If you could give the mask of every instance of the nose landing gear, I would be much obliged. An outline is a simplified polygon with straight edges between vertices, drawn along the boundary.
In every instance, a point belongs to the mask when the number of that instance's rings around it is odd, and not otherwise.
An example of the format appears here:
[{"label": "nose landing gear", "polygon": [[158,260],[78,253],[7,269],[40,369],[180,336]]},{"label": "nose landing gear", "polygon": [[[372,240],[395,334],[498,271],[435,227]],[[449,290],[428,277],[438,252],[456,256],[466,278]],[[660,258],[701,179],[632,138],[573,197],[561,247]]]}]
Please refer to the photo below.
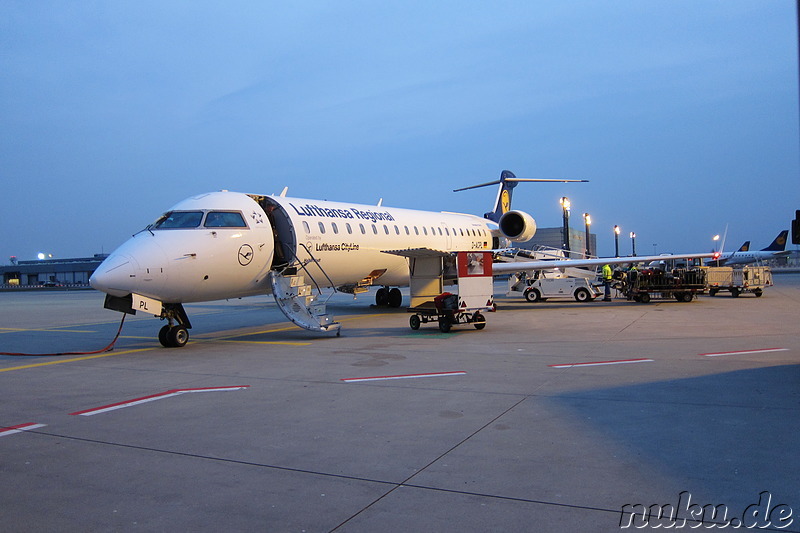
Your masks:
[{"label": "nose landing gear", "polygon": [[189,334],[188,330],[191,326],[182,304],[163,304],[161,318],[167,320],[169,323],[161,328],[158,335],[159,342],[165,347],[170,348],[177,348],[185,346],[189,339]]}]

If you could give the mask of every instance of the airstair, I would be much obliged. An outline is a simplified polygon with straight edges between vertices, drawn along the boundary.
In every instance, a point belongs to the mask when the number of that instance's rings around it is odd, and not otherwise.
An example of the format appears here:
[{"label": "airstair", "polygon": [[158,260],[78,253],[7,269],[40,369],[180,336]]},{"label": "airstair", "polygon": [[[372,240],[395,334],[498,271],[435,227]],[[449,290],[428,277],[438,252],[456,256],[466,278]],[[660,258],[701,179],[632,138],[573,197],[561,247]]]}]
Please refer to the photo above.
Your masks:
[{"label": "airstair", "polygon": [[[319,261],[314,258],[308,249],[303,246],[311,258],[300,262],[296,255],[293,262],[279,271],[275,270],[270,271],[268,276],[274,298],[279,308],[289,320],[299,327],[312,331],[329,332],[335,331],[339,337],[341,324],[333,320],[326,310],[326,301],[321,301],[321,291],[318,285],[306,268],[307,263],[312,262],[319,266]],[[314,294],[314,289],[306,280],[306,273],[317,288],[317,294]],[[328,275],[319,267],[326,277]],[[333,285],[332,281],[328,278],[329,282]]]}]

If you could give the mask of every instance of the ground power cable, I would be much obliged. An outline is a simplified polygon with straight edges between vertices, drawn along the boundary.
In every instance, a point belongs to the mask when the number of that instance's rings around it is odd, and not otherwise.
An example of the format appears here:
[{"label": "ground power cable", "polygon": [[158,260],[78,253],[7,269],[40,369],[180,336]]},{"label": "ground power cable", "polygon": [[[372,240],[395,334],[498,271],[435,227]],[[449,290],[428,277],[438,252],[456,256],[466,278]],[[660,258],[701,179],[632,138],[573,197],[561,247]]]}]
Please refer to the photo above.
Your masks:
[{"label": "ground power cable", "polygon": [[99,354],[112,351],[121,333],[124,323],[126,315],[123,313],[122,319],[119,325],[119,327],[112,341],[106,346],[100,350],[79,352],[66,352],[44,353],[27,353],[5,352],[0,352],[0,355],[8,356],[29,357],[65,356],[90,355]]}]

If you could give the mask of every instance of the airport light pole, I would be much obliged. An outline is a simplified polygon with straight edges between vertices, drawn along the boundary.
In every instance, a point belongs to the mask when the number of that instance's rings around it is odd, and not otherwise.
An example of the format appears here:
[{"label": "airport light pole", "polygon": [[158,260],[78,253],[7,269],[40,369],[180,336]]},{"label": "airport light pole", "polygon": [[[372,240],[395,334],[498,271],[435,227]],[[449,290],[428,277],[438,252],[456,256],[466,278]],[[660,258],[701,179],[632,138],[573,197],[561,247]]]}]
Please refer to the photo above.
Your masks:
[{"label": "airport light pole", "polygon": [[571,203],[567,197],[562,197],[560,200],[560,205],[562,206],[563,216],[563,241],[562,245],[563,249],[566,253],[567,257],[569,257],[570,246],[569,241],[569,219],[570,209]]},{"label": "airport light pole", "polygon": [[614,230],[615,242],[615,257],[619,257],[619,241],[620,227],[616,224],[613,229]]},{"label": "airport light pole", "polygon": [[583,216],[585,224],[585,257],[589,258],[591,254],[590,249],[591,249],[590,242],[590,232],[591,218],[589,213],[584,213]]},{"label": "airport light pole", "polygon": [[636,235],[635,232],[630,232],[630,235],[632,247],[632,256],[636,257],[635,239]]}]

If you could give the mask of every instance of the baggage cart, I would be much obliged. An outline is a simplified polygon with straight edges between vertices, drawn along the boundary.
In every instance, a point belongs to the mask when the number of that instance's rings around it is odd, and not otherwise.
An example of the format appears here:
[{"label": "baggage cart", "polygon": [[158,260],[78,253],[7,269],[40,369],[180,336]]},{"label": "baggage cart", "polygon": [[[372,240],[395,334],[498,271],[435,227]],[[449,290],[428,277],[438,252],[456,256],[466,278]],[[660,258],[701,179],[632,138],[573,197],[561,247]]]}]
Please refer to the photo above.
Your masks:
[{"label": "baggage cart", "polygon": [[772,273],[770,267],[756,266],[744,266],[743,268],[723,267],[707,267],[707,284],[710,297],[721,291],[729,291],[732,297],[737,297],[742,293],[751,293],[758,297],[762,296],[764,288],[773,284],[772,279]]},{"label": "baggage cart", "polygon": [[[449,252],[427,249],[389,251],[409,258],[411,305],[406,309],[411,315],[408,323],[413,330],[419,329],[420,325],[430,322],[436,322],[442,332],[449,332],[454,324],[471,324],[478,330],[484,329],[486,325],[484,313],[494,311],[493,293],[492,252]],[[442,291],[445,284],[453,284],[452,292]]]},{"label": "baggage cart", "polygon": [[690,302],[698,293],[702,293],[706,287],[704,269],[698,267],[689,269],[680,268],[666,271],[657,268],[638,271],[634,270],[627,272],[625,277],[620,283],[620,288],[629,300],[645,303],[650,302],[654,298],[670,299],[674,297],[679,302]]}]

